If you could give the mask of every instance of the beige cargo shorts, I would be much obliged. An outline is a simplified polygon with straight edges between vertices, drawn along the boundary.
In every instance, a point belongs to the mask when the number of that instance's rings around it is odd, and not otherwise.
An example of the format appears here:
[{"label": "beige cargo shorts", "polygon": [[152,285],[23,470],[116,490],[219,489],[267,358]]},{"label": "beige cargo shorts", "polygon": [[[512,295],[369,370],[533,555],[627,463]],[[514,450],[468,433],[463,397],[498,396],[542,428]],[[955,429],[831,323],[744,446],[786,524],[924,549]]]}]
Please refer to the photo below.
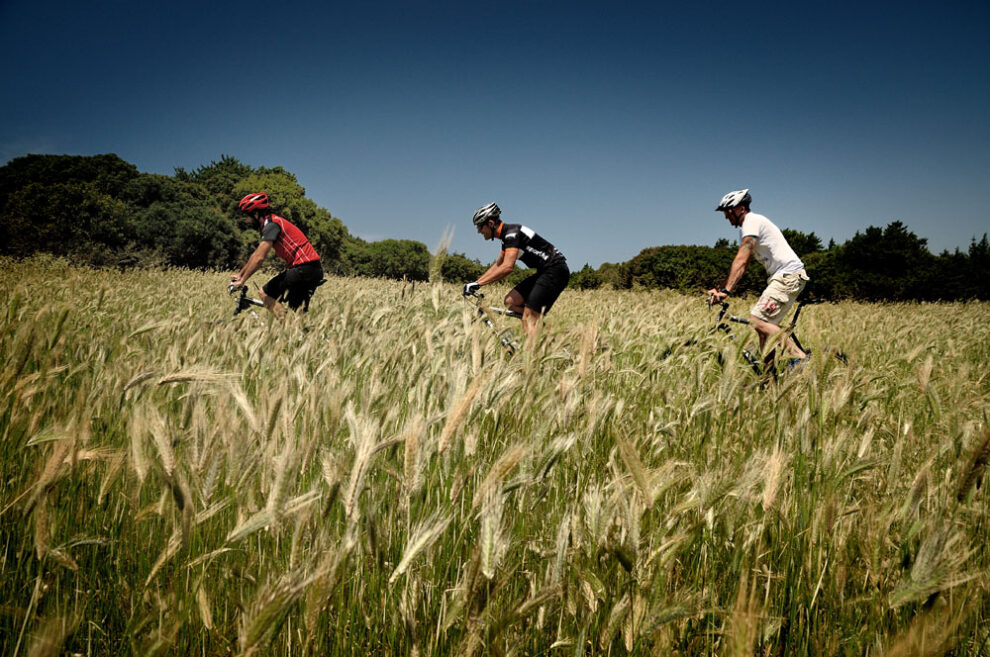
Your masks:
[{"label": "beige cargo shorts", "polygon": [[810,279],[803,269],[796,272],[776,275],[770,279],[768,285],[757,302],[750,310],[752,316],[778,326],[787,313]]}]

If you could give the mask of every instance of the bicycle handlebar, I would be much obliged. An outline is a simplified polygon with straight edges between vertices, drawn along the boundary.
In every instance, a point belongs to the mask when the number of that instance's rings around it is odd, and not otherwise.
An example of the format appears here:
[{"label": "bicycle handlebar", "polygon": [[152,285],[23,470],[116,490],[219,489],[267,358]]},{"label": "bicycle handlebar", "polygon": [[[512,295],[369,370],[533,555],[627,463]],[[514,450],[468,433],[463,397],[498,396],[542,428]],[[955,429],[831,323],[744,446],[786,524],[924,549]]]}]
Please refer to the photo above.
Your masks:
[{"label": "bicycle handlebar", "polygon": [[234,314],[235,316],[244,310],[254,306],[263,307],[264,303],[257,299],[247,297],[248,289],[247,285],[243,285],[238,286],[228,285],[228,290],[229,294],[233,294],[239,290],[240,294],[236,299]]}]

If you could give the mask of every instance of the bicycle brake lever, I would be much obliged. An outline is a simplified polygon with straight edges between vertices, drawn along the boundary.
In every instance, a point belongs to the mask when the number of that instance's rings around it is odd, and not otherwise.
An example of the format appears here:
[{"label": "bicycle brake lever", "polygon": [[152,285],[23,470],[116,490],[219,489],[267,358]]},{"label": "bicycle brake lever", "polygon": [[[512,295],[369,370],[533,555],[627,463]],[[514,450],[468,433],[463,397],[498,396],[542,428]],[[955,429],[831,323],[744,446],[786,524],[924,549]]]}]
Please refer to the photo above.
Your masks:
[{"label": "bicycle brake lever", "polygon": [[722,307],[724,309],[728,308],[728,302],[724,301],[716,302],[714,294],[707,299],[707,304],[710,308],[717,305]]}]

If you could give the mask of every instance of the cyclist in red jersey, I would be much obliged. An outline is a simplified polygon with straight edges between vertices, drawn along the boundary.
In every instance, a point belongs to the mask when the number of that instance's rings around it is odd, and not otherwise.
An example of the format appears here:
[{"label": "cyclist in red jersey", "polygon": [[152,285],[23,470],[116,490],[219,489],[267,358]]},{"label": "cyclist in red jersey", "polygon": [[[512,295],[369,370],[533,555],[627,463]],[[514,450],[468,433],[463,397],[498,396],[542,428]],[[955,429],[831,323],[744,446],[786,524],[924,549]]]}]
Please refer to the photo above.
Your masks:
[{"label": "cyclist in red jersey", "polygon": [[239,273],[231,278],[231,288],[243,285],[259,267],[272,249],[287,265],[288,269],[269,280],[261,289],[261,299],[267,308],[280,318],[284,313],[280,301],[284,299],[292,310],[296,310],[305,303],[304,312],[308,307],[308,299],[323,279],[323,273],[320,257],[302,231],[289,221],[272,213],[269,198],[264,192],[246,195],[238,205],[238,209],[250,218],[261,232],[261,241]]}]

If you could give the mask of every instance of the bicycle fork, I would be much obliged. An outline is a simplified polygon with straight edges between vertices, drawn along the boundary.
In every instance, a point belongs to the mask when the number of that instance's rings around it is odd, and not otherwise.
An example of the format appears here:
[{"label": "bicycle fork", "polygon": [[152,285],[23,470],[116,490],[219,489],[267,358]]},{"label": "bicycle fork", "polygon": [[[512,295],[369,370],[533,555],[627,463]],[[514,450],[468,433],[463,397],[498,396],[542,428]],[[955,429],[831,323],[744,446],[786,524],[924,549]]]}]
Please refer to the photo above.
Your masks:
[{"label": "bicycle fork", "polygon": [[478,314],[481,319],[493,332],[510,355],[514,355],[516,348],[514,341],[514,337],[510,329],[505,329],[500,332],[488,315],[482,308],[478,308]]}]

